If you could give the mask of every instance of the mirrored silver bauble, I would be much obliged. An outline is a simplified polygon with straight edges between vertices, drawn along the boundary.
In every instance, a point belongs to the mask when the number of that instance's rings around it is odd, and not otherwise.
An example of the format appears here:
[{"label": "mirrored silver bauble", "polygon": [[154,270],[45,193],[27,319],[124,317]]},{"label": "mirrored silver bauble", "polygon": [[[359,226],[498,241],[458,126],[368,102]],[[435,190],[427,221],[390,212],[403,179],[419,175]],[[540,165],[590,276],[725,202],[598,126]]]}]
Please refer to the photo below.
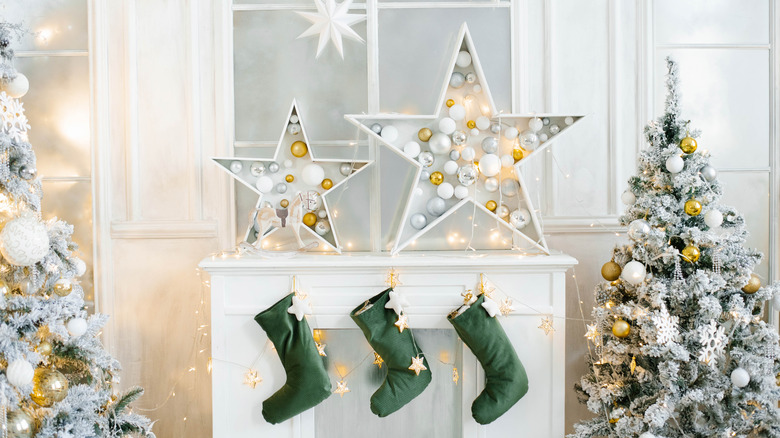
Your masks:
[{"label": "mirrored silver bauble", "polygon": [[717,175],[717,171],[713,166],[709,165],[704,165],[700,170],[700,172],[702,176],[706,181],[711,182],[716,179]]},{"label": "mirrored silver bauble", "polygon": [[424,229],[427,224],[427,217],[423,214],[417,213],[410,216],[410,224],[414,229],[419,230]]},{"label": "mirrored silver bauble", "polygon": [[636,241],[641,240],[647,238],[651,231],[651,227],[647,221],[643,219],[638,219],[633,221],[629,224],[628,231],[628,236],[632,239]]},{"label": "mirrored silver bauble", "polygon": [[527,226],[531,221],[531,214],[527,209],[523,208],[518,208],[510,213],[510,224],[517,229],[520,230]]},{"label": "mirrored silver bauble", "polygon": [[492,193],[497,191],[499,187],[499,183],[497,179],[492,177],[488,178],[486,178],[484,182],[484,186],[485,190]]},{"label": "mirrored silver bauble", "polygon": [[456,161],[461,158],[459,157],[461,156],[460,151],[454,149],[450,151],[449,156],[450,160]]},{"label": "mirrored silver bauble", "polygon": [[456,144],[457,145],[461,145],[465,143],[467,138],[467,136],[465,132],[458,130],[452,134],[452,143]]},{"label": "mirrored silver bauble", "polygon": [[289,123],[287,127],[287,132],[291,135],[296,135],[300,133],[301,132],[301,128],[300,124],[296,123]]},{"label": "mirrored silver bauble", "polygon": [[267,167],[269,172],[274,173],[278,172],[280,168],[280,165],[276,162],[270,162]]},{"label": "mirrored silver bauble", "polygon": [[528,121],[528,123],[529,127],[532,131],[537,132],[541,130],[543,128],[544,124],[540,118],[536,117],[535,117]]},{"label": "mirrored silver bauble", "polygon": [[533,131],[529,129],[522,132],[520,136],[520,142],[523,148],[531,150],[535,149],[539,143],[539,138],[537,134]]},{"label": "mirrored silver bauble", "polygon": [[417,158],[420,163],[423,167],[431,167],[434,163],[434,157],[432,153],[428,151],[424,151],[419,154]]},{"label": "mirrored silver bauble", "polygon": [[465,81],[465,77],[462,73],[458,72],[453,72],[450,79],[449,84],[451,87],[456,89],[460,88],[464,85]]},{"label": "mirrored silver bauble", "polygon": [[477,166],[473,164],[468,164],[463,166],[458,170],[457,177],[459,182],[464,186],[469,186],[475,183],[479,176],[479,172]]},{"label": "mirrored silver bauble", "polygon": [[542,121],[544,126],[548,126],[550,123],[550,119],[546,117],[541,119],[543,120]]},{"label": "mirrored silver bauble", "polygon": [[490,131],[494,134],[499,134],[501,130],[501,127],[499,123],[492,123],[490,126]]},{"label": "mirrored silver bauble", "polygon": [[262,162],[253,162],[250,166],[250,174],[255,177],[259,177],[263,175],[266,171],[266,167],[264,163]]},{"label": "mirrored silver bauble", "polygon": [[474,72],[470,72],[465,75],[465,79],[467,83],[472,84],[475,82],[476,82],[477,77],[475,73]]},{"label": "mirrored silver bauble", "polygon": [[321,236],[323,236],[330,232],[331,228],[328,222],[324,220],[320,220],[316,222],[314,229],[317,234]]},{"label": "mirrored silver bauble", "polygon": [[276,192],[282,194],[287,192],[288,188],[287,184],[283,183],[278,183],[275,188]]},{"label": "mirrored silver bauble", "polygon": [[446,205],[445,200],[437,196],[430,199],[427,203],[426,208],[429,213],[434,216],[439,216],[443,214],[446,210]]},{"label": "mirrored silver bauble", "polygon": [[[34,178],[35,178],[37,171],[34,167],[25,165],[20,168],[19,173],[21,177],[25,180],[30,180]],[[231,166],[232,168],[232,164],[231,162]]]},{"label": "mirrored silver bauble", "polygon": [[[241,172],[243,168],[243,163],[240,161],[232,161],[229,166],[230,170],[235,174],[237,174]],[[22,171],[26,168],[26,166],[22,166],[20,170],[20,175],[23,175]]]},{"label": "mirrored silver bauble", "polygon": [[499,143],[497,138],[492,137],[485,137],[481,143],[482,150],[486,153],[491,154],[495,154],[498,150]]},{"label": "mirrored silver bauble", "polygon": [[550,134],[555,135],[559,133],[560,132],[560,128],[557,124],[553,124],[549,126],[549,128]]},{"label": "mirrored silver bauble", "polygon": [[372,131],[373,132],[379,135],[381,133],[382,129],[383,128],[381,124],[377,123],[373,123],[370,128]]},{"label": "mirrored silver bauble", "polygon": [[509,208],[505,205],[501,205],[497,208],[496,212],[497,216],[501,218],[507,217],[510,213],[510,212]]},{"label": "mirrored silver bauble", "polygon": [[17,286],[21,293],[25,295],[33,295],[36,291],[32,282],[30,279],[24,279]]},{"label": "mirrored silver bauble", "polygon": [[519,191],[519,185],[516,180],[510,178],[506,178],[501,181],[501,193],[505,196],[509,197],[513,197],[517,195]]},{"label": "mirrored silver bauble", "polygon": [[353,167],[351,163],[341,163],[339,167],[339,172],[344,176],[349,176],[352,172]]},{"label": "mirrored silver bauble", "polygon": [[20,408],[16,410],[8,412],[5,424],[1,426],[6,428],[8,438],[33,438],[35,431],[35,421],[31,415],[25,410]]}]

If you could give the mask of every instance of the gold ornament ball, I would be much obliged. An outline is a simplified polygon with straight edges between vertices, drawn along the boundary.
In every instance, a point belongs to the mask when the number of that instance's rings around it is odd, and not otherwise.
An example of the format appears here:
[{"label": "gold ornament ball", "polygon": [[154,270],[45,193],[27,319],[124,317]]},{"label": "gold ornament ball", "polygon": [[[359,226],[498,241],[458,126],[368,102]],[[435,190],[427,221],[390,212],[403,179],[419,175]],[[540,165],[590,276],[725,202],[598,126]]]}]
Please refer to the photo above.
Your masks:
[{"label": "gold ornament ball", "polygon": [[694,199],[689,199],[685,204],[684,209],[687,214],[691,216],[697,216],[701,213],[702,209],[702,204],[698,200]]},{"label": "gold ornament ball", "polygon": [[456,102],[452,99],[448,99],[446,102],[446,106],[448,107],[452,107],[455,103]]},{"label": "gold ornament ball", "polygon": [[282,199],[280,202],[280,206],[283,208],[287,208],[289,205],[289,201],[286,199]]},{"label": "gold ornament ball", "polygon": [[304,215],[303,219],[303,223],[307,226],[311,227],[315,225],[317,220],[317,217],[315,213],[309,212]]},{"label": "gold ornament ball", "polygon": [[325,178],[321,183],[321,187],[326,190],[328,190],[332,188],[333,187],[333,183],[331,179]]},{"label": "gold ornament ball", "polygon": [[688,245],[682,250],[682,254],[685,260],[690,263],[694,263],[698,261],[700,257],[700,251],[697,247],[692,245]]},{"label": "gold ornament ball", "polygon": [[26,410],[19,409],[7,413],[7,433],[9,438],[29,438],[33,437],[34,429],[34,421],[31,415]]},{"label": "gold ornament ball", "polygon": [[47,368],[38,368],[35,370],[33,382],[34,383],[33,392],[29,395],[34,402],[43,407],[50,407],[55,403],[62,401],[66,397],[68,390],[68,380],[63,374],[56,370]]},{"label": "gold ornament ball", "polygon": [[291,152],[294,157],[300,158],[306,155],[308,151],[307,144],[302,141],[294,141],[291,146]]},{"label": "gold ornament ball", "polygon": [[689,154],[695,152],[697,148],[697,143],[695,139],[691,137],[687,136],[682,139],[679,146],[684,153]]},{"label": "gold ornament ball", "polygon": [[522,160],[524,158],[524,154],[523,149],[519,148],[514,148],[512,151],[512,155],[515,162]]},{"label": "gold ornament ball", "polygon": [[496,201],[492,200],[488,200],[485,204],[485,206],[489,211],[493,212],[496,210],[497,206],[497,205]]},{"label": "gold ornament ball", "polygon": [[612,331],[613,335],[619,338],[624,338],[630,335],[630,326],[625,320],[619,319],[612,325]]},{"label": "gold ornament ball", "polygon": [[48,341],[46,340],[42,340],[36,348],[36,352],[37,352],[42,355],[47,356],[51,354],[53,349],[53,348],[52,344]]},{"label": "gold ornament ball", "polygon": [[761,285],[761,280],[755,274],[751,274],[750,280],[748,282],[742,289],[743,292],[747,294],[752,294],[756,292],[760,289]]},{"label": "gold ornament ball", "polygon": [[291,174],[289,174],[285,176],[285,181],[288,183],[292,183],[294,180],[295,179],[293,175]]},{"label": "gold ornament ball", "polygon": [[476,125],[475,121],[471,120],[470,120],[468,121],[467,122],[467,126],[469,129],[473,129],[477,126]]},{"label": "gold ornament ball", "polygon": [[437,171],[430,174],[429,178],[430,182],[435,185],[439,185],[443,183],[444,179],[443,174]]},{"label": "gold ornament ball", "polygon": [[54,284],[53,290],[55,294],[61,297],[64,297],[70,294],[72,290],[72,286],[70,282],[65,281],[63,282],[58,282]]},{"label": "gold ornament ball", "polygon": [[622,270],[621,266],[617,263],[613,261],[609,261],[602,266],[601,270],[601,274],[604,279],[608,281],[615,281],[620,277]]},{"label": "gold ornament ball", "polygon": [[423,128],[418,131],[418,137],[421,141],[426,142],[430,139],[432,135],[432,131],[428,128]]}]

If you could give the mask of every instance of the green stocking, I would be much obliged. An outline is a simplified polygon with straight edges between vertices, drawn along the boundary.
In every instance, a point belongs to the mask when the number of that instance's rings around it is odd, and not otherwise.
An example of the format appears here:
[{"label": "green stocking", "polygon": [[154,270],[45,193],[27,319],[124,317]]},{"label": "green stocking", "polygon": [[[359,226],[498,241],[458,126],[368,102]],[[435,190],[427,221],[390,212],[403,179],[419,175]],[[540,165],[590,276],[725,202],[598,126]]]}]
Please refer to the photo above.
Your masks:
[{"label": "green stocking", "polygon": [[350,313],[351,317],[361,329],[372,348],[380,355],[387,367],[388,372],[385,381],[371,397],[370,406],[372,412],[381,417],[388,416],[405,405],[421,393],[428,385],[432,378],[430,369],[423,370],[417,375],[409,368],[412,363],[412,358],[422,357],[424,366],[430,368],[421,351],[416,347],[409,329],[400,332],[395,324],[398,318],[394,310],[385,308],[391,289],[387,289],[356,308]]},{"label": "green stocking", "polygon": [[285,421],[315,406],[327,398],[331,393],[331,383],[322,358],[318,353],[310,328],[305,318],[300,321],[286,310],[292,305],[292,293],[266,310],[256,315],[255,320],[266,332],[269,339],[274,345],[286,372],[286,381],[283,387],[263,402],[262,415],[268,423],[275,424]]},{"label": "green stocking", "polygon": [[485,371],[486,379],[485,388],[472,404],[472,416],[479,424],[489,424],[501,416],[526,394],[528,387],[528,379],[523,366],[505,332],[495,317],[491,317],[482,306],[485,295],[481,296],[463,312],[449,315],[448,319],[460,337],[477,358]]}]

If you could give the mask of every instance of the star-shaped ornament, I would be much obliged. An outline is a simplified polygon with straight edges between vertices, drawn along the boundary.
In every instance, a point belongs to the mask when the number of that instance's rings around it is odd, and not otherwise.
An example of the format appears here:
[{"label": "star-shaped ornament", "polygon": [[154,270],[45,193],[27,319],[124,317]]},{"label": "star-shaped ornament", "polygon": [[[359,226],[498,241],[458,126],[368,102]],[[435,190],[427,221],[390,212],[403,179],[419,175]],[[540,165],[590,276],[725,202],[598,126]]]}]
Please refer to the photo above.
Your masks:
[{"label": "star-shaped ornament", "polygon": [[504,316],[508,316],[513,310],[514,312],[514,307],[512,306],[513,302],[510,298],[505,298],[501,303],[499,307],[500,313]]},{"label": "star-shaped ornament", "polygon": [[[297,103],[293,100],[273,156],[269,158],[211,158],[230,176],[256,193],[258,200],[244,239],[258,249],[283,249],[294,243],[296,248],[316,248],[317,250],[341,252],[334,216],[328,202],[328,195],[335,190],[339,193],[346,189],[349,179],[366,169],[371,162],[364,160],[346,162],[338,159],[319,158],[310,145]],[[287,230],[282,233],[276,233],[282,229]]]},{"label": "star-shaped ornament", "polygon": [[452,376],[452,378],[453,382],[457,385],[459,381],[460,378],[459,373],[457,367],[453,367]]},{"label": "star-shaped ornament", "polygon": [[587,331],[585,337],[589,340],[595,345],[600,345],[601,339],[600,333],[598,332],[596,324],[588,324],[587,327]]},{"label": "star-shaped ornament", "polygon": [[394,289],[397,286],[402,284],[400,281],[399,277],[400,277],[399,273],[394,269],[390,269],[387,274],[385,282],[386,282],[387,286]]},{"label": "star-shaped ornament", "polygon": [[405,307],[409,306],[409,302],[404,296],[394,290],[389,293],[389,299],[385,306],[386,309],[393,309],[397,315],[401,315]]},{"label": "star-shaped ornament", "polygon": [[325,348],[327,344],[316,342],[318,343],[315,343],[318,354],[323,357],[326,357],[327,355],[325,351]]},{"label": "star-shaped ornament", "polygon": [[434,113],[429,115],[385,114],[344,116],[351,122],[383,145],[377,153],[384,160],[399,163],[398,169],[379,183],[406,190],[405,200],[388,208],[404,212],[390,226],[397,231],[391,252],[395,254],[412,244],[415,250],[509,249],[518,248],[549,253],[541,229],[537,212],[526,189],[518,163],[540,153],[582,117],[576,116],[504,114],[496,108],[466,24],[461,28]]},{"label": "star-shaped ornament", "polygon": [[399,333],[403,333],[404,329],[408,329],[409,328],[408,323],[408,318],[404,315],[402,314],[398,316],[397,322],[393,324],[398,327]]},{"label": "star-shaped ornament", "polygon": [[250,369],[245,375],[244,384],[248,386],[254,390],[258,384],[262,383],[263,379],[259,375],[258,371],[254,370],[255,369]]},{"label": "star-shaped ornament", "polygon": [[298,321],[301,321],[305,315],[309,315],[312,314],[312,311],[310,303],[307,299],[301,299],[297,294],[293,294],[292,299],[292,305],[288,308],[287,312],[294,315]]},{"label": "star-shaped ornament", "polygon": [[344,380],[340,380],[337,384],[337,389],[333,391],[335,392],[333,393],[338,394],[342,397],[342,399],[344,394],[350,392],[350,390],[347,385],[347,382]]},{"label": "star-shaped ornament", "polygon": [[490,317],[494,317],[500,313],[500,307],[495,301],[490,298],[486,296],[483,301],[482,306]]},{"label": "star-shaped ornament", "polygon": [[552,319],[548,317],[543,317],[541,321],[541,325],[537,327],[544,331],[545,335],[549,335],[550,333],[555,331]]},{"label": "star-shaped ornament", "polygon": [[478,287],[480,295],[484,295],[488,298],[492,298],[492,295],[495,290],[495,288],[489,285],[487,281],[481,273],[480,278],[480,283]]},{"label": "star-shaped ornament", "polygon": [[374,352],[374,359],[373,364],[378,366],[381,369],[384,362],[384,361],[378,353]]},{"label": "star-shaped ornament", "polygon": [[420,372],[428,369],[427,368],[423,363],[424,359],[418,356],[416,357],[412,357],[412,362],[410,366],[408,368],[409,370],[413,370],[418,377],[420,373]]},{"label": "star-shaped ornament", "polygon": [[319,58],[329,40],[333,43],[342,59],[344,59],[343,46],[343,36],[361,43],[365,41],[350,27],[366,19],[366,15],[348,13],[353,0],[343,0],[340,4],[336,4],[335,0],[314,0],[318,12],[307,12],[295,11],[313,24],[297,38],[302,38],[319,34],[319,40],[315,59]]}]

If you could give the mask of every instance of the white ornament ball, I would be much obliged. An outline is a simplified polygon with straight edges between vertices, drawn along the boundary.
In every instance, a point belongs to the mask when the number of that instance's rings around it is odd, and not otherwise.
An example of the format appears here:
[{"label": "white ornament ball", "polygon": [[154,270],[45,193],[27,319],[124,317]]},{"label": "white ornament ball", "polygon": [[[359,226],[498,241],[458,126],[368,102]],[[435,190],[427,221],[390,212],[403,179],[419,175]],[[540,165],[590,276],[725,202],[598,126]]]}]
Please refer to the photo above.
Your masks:
[{"label": "white ornament ball", "polygon": [[516,139],[518,137],[519,133],[518,129],[512,126],[507,128],[504,131],[504,135],[506,139],[512,140]]},{"label": "white ornament ball", "polygon": [[510,212],[509,208],[505,205],[501,205],[497,208],[496,212],[497,216],[501,218],[505,218],[505,217],[509,216]]},{"label": "white ornament ball", "polygon": [[427,224],[427,217],[423,214],[417,213],[410,216],[410,224],[414,229],[420,230],[424,228]]},{"label": "white ornament ball", "polygon": [[263,177],[258,178],[255,184],[257,190],[264,194],[269,193],[273,189],[274,185],[273,181],[270,177],[266,176],[261,176]]},{"label": "white ornament ball", "polygon": [[470,135],[475,136],[479,135],[480,134],[480,130],[476,128],[474,128],[469,131]]},{"label": "white ornament ball", "polygon": [[232,161],[229,166],[230,169],[232,173],[237,174],[241,172],[243,168],[243,163],[240,161]]},{"label": "white ornament ball", "polygon": [[81,259],[79,258],[75,258],[72,262],[75,266],[76,276],[79,277],[83,276],[86,272],[87,270],[87,266],[85,262]]},{"label": "white ornament ball", "polygon": [[289,119],[290,123],[297,123],[299,122],[299,118],[296,114],[292,114]]},{"label": "white ornament ball", "polygon": [[312,186],[316,186],[320,185],[322,181],[325,177],[325,172],[323,168],[319,165],[314,163],[310,163],[303,168],[302,173],[302,179],[305,184]]},{"label": "white ornament ball", "polygon": [[621,196],[621,201],[626,205],[633,205],[636,201],[636,197],[634,193],[629,190],[624,191]]},{"label": "white ornament ball", "polygon": [[381,134],[380,134],[382,138],[388,142],[392,142],[398,139],[398,130],[396,127],[392,126],[386,126],[382,129]]},{"label": "white ornament ball", "polygon": [[437,154],[447,154],[451,150],[452,144],[451,138],[449,136],[442,133],[436,133],[429,139],[428,145],[432,153]]},{"label": "white ornament ball", "polygon": [[457,56],[456,61],[456,65],[459,67],[464,68],[469,66],[472,62],[472,58],[469,52],[465,51],[460,51]]},{"label": "white ornament ball", "polygon": [[452,88],[458,89],[462,87],[466,81],[465,77],[462,73],[458,72],[453,72],[450,79],[449,84]]},{"label": "white ornament ball", "polygon": [[67,323],[67,329],[71,336],[76,337],[82,336],[86,333],[88,326],[87,321],[83,318],[71,318]]},{"label": "white ornament ball", "polygon": [[12,385],[16,387],[21,387],[32,383],[34,376],[34,369],[28,361],[23,359],[16,359],[8,364],[6,371],[6,376],[9,382]]},{"label": "white ornament ball", "polygon": [[492,177],[496,175],[500,172],[501,168],[501,160],[497,155],[493,154],[484,154],[479,161],[479,169],[481,173],[487,177]]},{"label": "white ornament ball", "polygon": [[451,160],[444,163],[443,170],[445,174],[452,175],[456,174],[459,168],[459,167],[456,161]]},{"label": "white ornament ball", "polygon": [[429,200],[426,205],[426,208],[429,213],[434,216],[439,216],[446,211],[446,203],[442,198],[438,197],[434,197]]},{"label": "white ornament ball", "polygon": [[657,437],[649,432],[645,432],[640,435],[639,438],[655,438]]},{"label": "white ornament ball", "polygon": [[623,268],[621,275],[624,280],[633,285],[637,285],[643,282],[646,275],[646,271],[645,267],[641,262],[635,261],[628,262]]},{"label": "white ornament ball", "polygon": [[519,186],[518,182],[510,178],[506,178],[501,181],[501,193],[505,196],[509,197],[513,197],[517,195],[519,191]]},{"label": "white ornament ball", "polygon": [[549,136],[545,133],[541,133],[537,135],[540,142],[546,142],[549,138]]},{"label": "white ornament ball", "polygon": [[638,219],[633,221],[629,224],[628,231],[628,235],[631,239],[636,240],[643,240],[647,238],[651,231],[651,227],[647,221],[643,219]]},{"label": "white ornament ball", "polygon": [[320,220],[316,222],[314,229],[317,234],[321,236],[323,236],[330,232],[331,228],[328,222],[324,220]]},{"label": "white ornament ball", "polygon": [[469,193],[469,191],[467,187],[462,185],[457,185],[454,190],[454,194],[457,199],[463,199],[467,197]]},{"label": "white ornament ball", "polygon": [[480,130],[485,130],[489,129],[490,125],[490,119],[485,116],[481,116],[476,119],[476,128]]},{"label": "white ornament ball", "polygon": [[466,114],[466,110],[463,105],[457,104],[456,104],[449,108],[449,116],[454,120],[462,120],[465,118]]},{"label": "white ornament ball", "polygon": [[671,173],[675,174],[681,172],[684,167],[684,161],[681,157],[677,155],[673,155],[666,160],[665,165],[666,169]]},{"label": "white ornament ball", "polygon": [[321,219],[323,219],[327,218],[327,212],[324,210],[320,210],[317,212],[317,216]]},{"label": "white ornament ball", "polygon": [[733,385],[738,388],[742,388],[748,385],[750,381],[750,376],[748,372],[743,368],[739,367],[733,370],[730,377]]},{"label": "white ornament ball", "polygon": [[21,98],[28,92],[29,88],[29,81],[27,77],[21,73],[17,73],[16,78],[4,84],[2,88],[10,97],[15,98]]},{"label": "white ornament ball", "polygon": [[477,94],[481,93],[482,92],[482,88],[481,85],[477,84],[472,87],[472,91]]},{"label": "white ornament ball", "polygon": [[459,157],[461,156],[460,151],[454,149],[450,151],[449,156],[450,160],[456,161],[461,158]]},{"label": "white ornament ball", "polygon": [[476,154],[475,150],[471,147],[465,147],[461,152],[461,158],[466,161],[473,161],[476,156]]},{"label": "white ornament ball", "polygon": [[11,264],[17,266],[30,266],[40,261],[49,251],[49,237],[46,227],[42,222],[32,215],[23,215],[7,222],[0,233],[0,252],[5,259]]},{"label": "white ornament ball", "polygon": [[404,145],[403,150],[404,154],[405,154],[411,158],[415,158],[420,154],[421,150],[419,143],[412,141],[410,141]]},{"label": "white ornament ball", "polygon": [[502,167],[507,168],[512,168],[514,164],[514,160],[513,156],[508,154],[505,154],[500,157]]},{"label": "white ornament ball", "polygon": [[439,121],[438,126],[440,132],[448,135],[451,134],[455,131],[457,126],[454,119],[448,117],[444,117]]},{"label": "white ornament ball", "polygon": [[346,163],[341,163],[339,167],[339,172],[344,176],[348,176],[352,173],[353,169],[353,165],[354,164],[345,162]]},{"label": "white ornament ball", "polygon": [[535,132],[541,131],[540,130],[544,127],[543,123],[541,119],[537,117],[530,119],[528,124],[529,128],[530,129]]},{"label": "white ornament ball", "polygon": [[515,210],[510,213],[510,224],[519,230],[527,226],[531,221],[531,216],[530,211],[524,208],[520,208]]},{"label": "white ornament ball", "polygon": [[720,227],[723,222],[723,216],[721,212],[717,210],[710,210],[705,214],[704,219],[705,224],[712,229],[716,229],[716,228]]},{"label": "white ornament ball", "polygon": [[451,198],[454,194],[454,188],[451,183],[444,182],[437,187],[437,195],[441,198],[446,200]]},{"label": "white ornament ball", "polygon": [[573,117],[569,116],[567,116],[566,118],[565,116],[564,122],[567,126],[570,125],[571,125],[575,122],[574,121]]},{"label": "white ornament ball", "polygon": [[283,162],[284,167],[288,169],[293,167],[294,164],[292,160],[288,159]]},{"label": "white ornament ball", "polygon": [[484,181],[484,187],[486,191],[491,193],[496,192],[499,188],[499,183],[497,179],[492,177],[488,178]]}]

